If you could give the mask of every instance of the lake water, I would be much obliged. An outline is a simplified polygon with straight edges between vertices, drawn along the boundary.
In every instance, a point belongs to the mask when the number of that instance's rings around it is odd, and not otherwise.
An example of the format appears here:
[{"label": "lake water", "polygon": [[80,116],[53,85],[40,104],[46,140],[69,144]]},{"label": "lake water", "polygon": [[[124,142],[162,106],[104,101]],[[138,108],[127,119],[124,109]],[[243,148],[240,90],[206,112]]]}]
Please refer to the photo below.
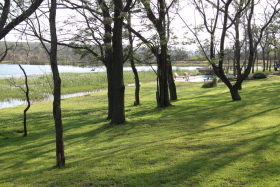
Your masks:
[{"label": "lake water", "polygon": [[[19,66],[14,64],[0,64],[0,78],[7,77],[15,76],[19,76],[23,75],[23,73]],[[50,65],[22,65],[27,74],[27,75],[36,74],[40,74],[51,73],[51,69]],[[71,73],[78,73],[91,72],[92,68],[86,67],[85,68],[72,66],[58,66],[59,70],[59,72],[64,73],[68,72]]]},{"label": "lake water", "polygon": [[[58,68],[60,73],[76,73],[97,72],[105,72],[106,70],[105,66],[91,67],[85,67],[69,66],[65,66],[59,65]],[[0,78],[4,78],[14,76],[22,76],[23,74],[22,70],[20,69],[18,65],[12,64],[0,64]],[[22,65],[27,74],[27,75],[36,74],[40,74],[51,73],[51,69],[50,65]],[[155,66],[137,66],[137,70],[140,71],[147,71],[155,69],[156,71],[157,67]],[[194,70],[200,67],[173,67],[173,69],[177,69],[178,68],[184,70]],[[131,71],[131,67],[124,67],[124,71]]]},{"label": "lake water", "polygon": [[[87,67],[67,66],[63,66],[59,65],[58,68],[60,73],[78,73],[99,72],[105,72],[106,68],[104,66],[92,67]],[[14,76],[16,77],[19,76],[23,76],[23,73],[19,66],[14,64],[0,64],[0,78],[6,78]],[[51,69],[50,65],[22,65],[28,76],[29,75],[51,73]],[[21,105],[26,104],[26,101],[17,99],[9,99],[5,101],[0,101],[0,108],[4,108],[17,106]],[[158,68],[155,66],[137,66],[137,70],[140,71],[144,71],[155,70]],[[62,98],[74,97],[77,96],[85,95],[93,92],[80,92],[82,93],[69,94],[63,95]],[[200,67],[173,67],[173,69],[191,70],[195,70]],[[124,67],[124,71],[131,71],[131,67]],[[51,100],[54,98],[51,96],[49,97],[44,99],[47,100]],[[95,92],[97,91],[92,91]]]}]

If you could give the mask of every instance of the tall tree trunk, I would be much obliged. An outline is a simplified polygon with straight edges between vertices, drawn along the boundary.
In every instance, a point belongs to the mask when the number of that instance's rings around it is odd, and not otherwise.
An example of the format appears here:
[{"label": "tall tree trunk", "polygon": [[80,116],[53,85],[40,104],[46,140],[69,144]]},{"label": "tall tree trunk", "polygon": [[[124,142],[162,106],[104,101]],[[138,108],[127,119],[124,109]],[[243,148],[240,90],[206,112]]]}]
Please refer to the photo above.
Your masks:
[{"label": "tall tree trunk", "polygon": [[113,54],[108,53],[109,56],[112,56],[112,58],[105,60],[108,62],[105,64],[107,75],[107,81],[108,85],[107,86],[108,90],[107,94],[108,100],[108,113],[107,120],[111,120],[112,118],[113,111],[113,107],[114,103],[113,104],[114,98],[114,87],[113,89],[114,83],[114,79],[113,72],[114,72],[112,64],[113,62]]},{"label": "tall tree trunk", "polygon": [[[133,50],[133,40],[132,33],[130,29],[128,29],[129,37],[129,41],[132,51],[131,49],[130,57],[129,57],[133,73],[134,73],[135,85],[135,92],[134,96],[135,96],[134,106],[140,105],[140,99],[139,95],[140,91],[140,85],[138,72],[135,66]],[[131,25],[131,13],[129,12],[128,20],[128,24]]]},{"label": "tall tree trunk", "polygon": [[177,100],[177,94],[176,87],[174,79],[172,70],[172,66],[170,58],[170,55],[168,55],[167,58],[168,67],[167,68],[167,75],[169,88],[170,96],[170,100]]},{"label": "tall tree trunk", "polygon": [[49,21],[50,25],[51,43],[50,57],[50,61],[53,77],[54,86],[53,93],[54,98],[53,105],[53,117],[55,122],[56,138],[56,164],[59,168],[65,165],[64,145],[63,138],[63,129],[61,113],[61,80],[59,74],[57,63],[57,44],[56,23],[55,24],[56,17],[56,6],[57,8],[56,0],[51,0],[50,15]]},{"label": "tall tree trunk", "polygon": [[112,37],[111,39],[112,31],[112,27],[110,22],[106,21],[109,18],[111,18],[110,12],[109,8],[104,0],[98,0],[99,7],[101,8],[104,22],[103,21],[104,31],[103,41],[105,45],[104,53],[103,62],[106,68],[107,75],[108,91],[107,95],[108,99],[108,113],[107,120],[111,120],[112,118],[113,112],[114,88],[113,90],[114,81],[113,70],[114,72],[113,65],[113,60]]},{"label": "tall tree trunk", "polygon": [[146,10],[147,16],[149,19],[153,24],[159,36],[160,42],[160,54],[159,52],[153,53],[156,55],[158,68],[157,71],[157,87],[156,98],[158,107],[164,108],[170,105],[168,89],[168,72],[167,51],[167,45],[168,39],[166,26],[166,22],[165,18],[167,9],[165,0],[159,0],[158,3],[159,6],[158,11],[158,18],[156,17],[151,8],[150,3],[152,2],[143,0],[141,1]]},{"label": "tall tree trunk", "polygon": [[271,73],[272,60],[271,56],[270,58],[269,63],[269,70]]},{"label": "tall tree trunk", "polygon": [[277,64],[276,60],[277,56],[276,52],[278,51],[274,50],[275,51],[274,54],[274,69],[276,72],[277,68]]},{"label": "tall tree trunk", "polygon": [[237,101],[241,100],[241,98],[239,93],[239,89],[240,88],[233,86],[229,88],[230,90],[231,96],[233,101]]},{"label": "tall tree trunk", "polygon": [[129,60],[131,61],[131,66],[134,74],[135,84],[135,95],[134,93],[135,97],[134,106],[140,105],[140,95],[139,97],[140,89],[140,85],[138,72],[135,66],[134,60],[133,57]]},{"label": "tall tree trunk", "polygon": [[257,51],[256,54],[256,58],[257,66],[256,64],[257,68],[257,71],[259,71],[259,56]]},{"label": "tall tree trunk", "polygon": [[266,70],[270,69],[269,68],[269,60],[270,62],[269,58],[270,60],[270,56],[269,53],[271,52],[267,52],[266,63]]},{"label": "tall tree trunk", "polygon": [[121,14],[121,12],[123,8],[122,0],[114,0],[115,9],[114,10],[114,17],[113,40],[112,39],[113,45],[113,68],[114,70],[113,75],[114,83],[113,87],[114,91],[113,103],[113,110],[111,124],[122,124],[125,122],[124,101],[124,96],[125,88],[123,80],[123,52],[122,39],[123,17]]},{"label": "tall tree trunk", "polygon": [[255,73],[255,62],[253,62],[252,71],[252,73]]},{"label": "tall tree trunk", "polygon": [[28,81],[27,76],[25,71],[19,63],[20,70],[21,69],[23,71],[25,79],[25,85],[26,89],[25,94],[26,96],[27,106],[24,110],[24,134],[23,136],[26,137],[27,135],[27,111],[29,110],[30,106],[29,92]]},{"label": "tall tree trunk", "polygon": [[166,55],[162,54],[159,54],[158,57],[158,71],[157,69],[158,80],[157,101],[158,107],[164,108],[170,105],[169,98],[168,89],[167,72]]},{"label": "tall tree trunk", "polygon": [[[233,75],[235,78],[237,74],[236,63],[236,55],[234,55],[233,60]],[[235,48],[234,51],[236,50]]]},{"label": "tall tree trunk", "polygon": [[[241,76],[241,66],[240,68],[241,54],[240,56],[241,52],[240,37],[239,25],[240,15],[237,20],[238,20],[235,24],[235,32],[236,36],[235,43],[235,52],[234,52],[236,63],[237,79]],[[241,87],[237,88],[240,90],[242,89],[242,85],[239,86]]]},{"label": "tall tree trunk", "polygon": [[264,47],[262,47],[262,51],[263,65],[263,72],[265,72],[266,63],[265,62],[265,52]]},{"label": "tall tree trunk", "polygon": [[159,8],[160,8],[159,12],[159,16],[158,23],[156,23],[157,32],[158,32],[160,40],[160,50],[161,52],[159,60],[159,66],[161,66],[161,68],[157,67],[162,71],[157,74],[160,75],[159,81],[160,91],[160,104],[159,106],[163,108],[168,106],[170,105],[169,96],[168,79],[169,75],[168,64],[168,56],[167,51],[168,53],[167,43],[168,41],[167,30],[165,26],[166,22],[165,17],[166,11],[165,13],[166,8],[166,4],[165,0],[159,0]]}]

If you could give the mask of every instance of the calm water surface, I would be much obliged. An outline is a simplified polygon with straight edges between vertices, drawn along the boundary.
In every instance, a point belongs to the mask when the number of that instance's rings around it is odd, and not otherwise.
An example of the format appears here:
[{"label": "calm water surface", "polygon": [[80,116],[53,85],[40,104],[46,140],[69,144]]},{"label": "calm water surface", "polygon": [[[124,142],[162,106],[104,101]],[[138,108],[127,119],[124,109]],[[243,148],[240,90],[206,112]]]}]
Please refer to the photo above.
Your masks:
[{"label": "calm water surface", "polygon": [[[23,75],[23,73],[19,66],[14,64],[0,64],[0,77],[4,77],[19,76]],[[50,65],[22,65],[28,76],[29,75],[36,74],[40,74],[51,73],[51,69]],[[66,72],[73,73],[78,73],[91,72],[92,68],[86,67],[85,68],[72,66],[58,66],[59,72],[64,73],[68,73]]]},{"label": "calm water surface", "polygon": [[[65,66],[59,65],[58,68],[60,73],[77,73],[98,72],[105,72],[106,68],[104,66],[92,67],[85,67],[69,66]],[[15,64],[0,64],[0,78],[2,78],[14,76],[19,76],[23,75],[23,73],[19,66]],[[27,75],[51,73],[51,70],[50,65],[22,65],[27,74]],[[155,69],[156,71],[157,67],[155,66],[137,66],[137,70],[140,71],[147,71]],[[173,67],[173,69],[177,69],[178,68],[184,70],[194,70],[200,67]],[[124,67],[124,71],[131,71],[131,67]]]}]

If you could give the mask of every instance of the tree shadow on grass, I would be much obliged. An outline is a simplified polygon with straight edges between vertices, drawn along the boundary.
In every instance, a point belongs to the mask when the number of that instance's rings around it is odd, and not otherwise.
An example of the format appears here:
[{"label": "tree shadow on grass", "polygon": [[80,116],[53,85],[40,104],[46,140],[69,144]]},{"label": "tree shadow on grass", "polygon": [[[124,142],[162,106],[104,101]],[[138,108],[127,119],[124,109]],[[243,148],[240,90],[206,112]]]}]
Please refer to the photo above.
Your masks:
[{"label": "tree shadow on grass", "polygon": [[[94,177],[100,187],[100,181],[106,181],[107,186],[165,186],[220,186],[235,185],[239,186],[249,184],[253,184],[260,185],[263,177],[268,177],[267,180],[271,180],[275,182],[280,173],[278,169],[280,165],[276,162],[266,160],[265,153],[275,146],[279,145],[279,138],[280,126],[278,125],[264,129],[267,133],[234,141],[220,142],[216,144],[207,143],[203,144],[189,144],[185,142],[181,142],[170,144],[166,142],[169,139],[163,139],[153,142],[142,143],[137,146],[131,144],[125,147],[120,146],[105,150],[99,150],[99,154],[87,155],[70,163],[70,167],[74,167],[77,175],[85,169],[79,166],[83,166],[99,168],[103,168],[104,175],[96,173],[95,169],[88,171],[85,177],[81,177],[81,181],[84,181],[83,186],[88,186],[87,181]],[[182,152],[194,152],[192,156],[183,157]],[[162,153],[157,157],[150,157],[157,151]],[[70,179],[71,175],[64,180],[69,180],[76,184],[75,179]],[[227,175],[221,176],[221,173],[225,168]],[[127,164],[132,164],[129,169],[123,166]],[[217,177],[220,183],[216,184],[214,179]],[[102,165],[103,161],[107,161],[106,166]],[[249,161],[244,164],[241,162],[248,159]],[[48,184],[57,184],[55,180]],[[229,166],[232,173],[226,170]],[[126,158],[126,163],[120,160]],[[240,161],[240,166],[236,166]],[[169,148],[172,153],[168,152]],[[163,149],[157,150],[161,147]]]},{"label": "tree shadow on grass", "polygon": [[[262,174],[266,177],[269,176],[275,179],[280,173],[277,169],[280,165],[279,163],[271,162],[266,164],[262,164],[265,159],[260,152],[266,148],[268,144],[276,144],[275,142],[279,135],[279,130],[273,133],[234,143],[235,144],[228,144],[220,145],[218,149],[213,147],[201,154],[197,154],[192,158],[181,163],[155,172],[156,173],[142,173],[132,176],[128,176],[129,178],[136,179],[135,183],[148,186],[155,185],[159,186],[163,184],[167,184],[175,186],[177,185],[198,186],[203,186],[208,183],[209,187],[214,184],[215,177],[215,173],[226,167],[231,167],[234,163],[246,158],[249,155],[256,155],[257,160],[254,167],[249,168],[242,168],[247,171],[240,171],[245,179],[238,181],[238,176],[224,176],[224,184],[216,184],[219,185],[235,185],[245,185],[262,179]],[[256,146],[247,151],[238,151],[239,148],[255,142],[258,142]],[[191,147],[196,150],[202,150],[206,148],[203,146]],[[158,178],[158,180],[149,181],[149,178]]]}]

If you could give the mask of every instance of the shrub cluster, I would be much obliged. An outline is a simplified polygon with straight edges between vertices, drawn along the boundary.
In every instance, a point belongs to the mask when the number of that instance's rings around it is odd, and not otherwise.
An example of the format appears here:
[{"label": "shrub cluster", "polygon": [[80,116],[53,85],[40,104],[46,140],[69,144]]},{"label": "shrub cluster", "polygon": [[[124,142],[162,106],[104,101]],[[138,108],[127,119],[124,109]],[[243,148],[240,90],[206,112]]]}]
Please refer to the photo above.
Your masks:
[{"label": "shrub cluster", "polygon": [[267,75],[262,72],[256,72],[253,76],[253,78],[258,79],[268,78],[267,77]]},{"label": "shrub cluster", "polygon": [[202,88],[210,88],[217,87],[217,80],[216,76],[214,76],[212,81],[204,83],[202,86]]}]

